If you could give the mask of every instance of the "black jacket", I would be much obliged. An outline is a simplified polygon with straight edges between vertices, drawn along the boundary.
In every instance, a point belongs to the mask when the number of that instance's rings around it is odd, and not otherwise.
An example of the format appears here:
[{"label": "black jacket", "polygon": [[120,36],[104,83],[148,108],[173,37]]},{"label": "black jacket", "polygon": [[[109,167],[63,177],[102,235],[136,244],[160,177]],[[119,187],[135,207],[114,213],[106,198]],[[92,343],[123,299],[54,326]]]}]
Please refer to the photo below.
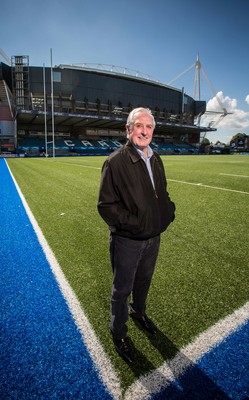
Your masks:
[{"label": "black jacket", "polygon": [[112,233],[123,237],[127,237],[138,240],[147,239],[156,236],[165,230],[174,219],[175,215],[175,205],[170,199],[169,195],[166,189],[167,185],[166,178],[162,161],[159,155],[155,151],[150,160],[154,179],[155,189],[154,189],[145,163],[131,143],[128,143],[110,155],[103,165],[98,204],[98,210],[101,216],[109,226]]}]

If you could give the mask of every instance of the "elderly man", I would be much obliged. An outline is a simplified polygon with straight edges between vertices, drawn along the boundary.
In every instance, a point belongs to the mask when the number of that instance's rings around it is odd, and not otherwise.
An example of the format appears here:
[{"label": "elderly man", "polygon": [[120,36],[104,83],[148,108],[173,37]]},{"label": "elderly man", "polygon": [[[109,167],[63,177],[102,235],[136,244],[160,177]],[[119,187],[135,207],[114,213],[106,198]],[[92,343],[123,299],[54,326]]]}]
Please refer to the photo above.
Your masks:
[{"label": "elderly man", "polygon": [[[111,316],[110,329],[116,350],[125,361],[132,363],[134,358],[127,334],[127,322],[129,314],[143,329],[152,334],[158,331],[157,326],[146,316],[146,300],[154,271],[160,244],[160,235],[175,218],[175,206],[168,195],[166,178],[162,161],[160,157],[150,146],[155,126],[155,121],[150,109],[136,108],[128,116],[126,127],[128,142],[122,147],[110,155],[103,165],[98,204],[98,210],[101,216],[109,226],[110,232],[110,255],[113,274],[113,282],[111,296]],[[128,305],[128,299],[131,294],[130,309]]]}]

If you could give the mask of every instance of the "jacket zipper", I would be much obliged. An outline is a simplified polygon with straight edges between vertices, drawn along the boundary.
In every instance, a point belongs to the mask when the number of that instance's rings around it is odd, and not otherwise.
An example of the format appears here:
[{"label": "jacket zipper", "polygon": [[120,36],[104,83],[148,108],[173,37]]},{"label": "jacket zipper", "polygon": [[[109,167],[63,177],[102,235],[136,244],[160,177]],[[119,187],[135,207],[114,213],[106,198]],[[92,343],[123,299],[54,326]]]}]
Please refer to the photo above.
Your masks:
[{"label": "jacket zipper", "polygon": [[[154,177],[153,171],[154,169],[154,165],[156,161],[156,159],[153,160],[153,165],[151,166],[153,177]],[[157,191],[156,191],[155,187],[153,187],[156,199],[158,199]],[[155,179],[154,181],[154,186],[155,184]]]}]

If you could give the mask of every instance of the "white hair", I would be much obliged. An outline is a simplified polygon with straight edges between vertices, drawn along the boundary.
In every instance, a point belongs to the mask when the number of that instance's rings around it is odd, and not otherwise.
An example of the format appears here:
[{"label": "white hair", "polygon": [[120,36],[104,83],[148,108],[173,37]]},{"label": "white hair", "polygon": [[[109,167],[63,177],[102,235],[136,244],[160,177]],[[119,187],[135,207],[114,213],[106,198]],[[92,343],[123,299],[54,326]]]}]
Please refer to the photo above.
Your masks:
[{"label": "white hair", "polygon": [[128,127],[129,131],[132,131],[134,126],[135,115],[138,114],[144,113],[149,115],[151,117],[152,121],[153,129],[154,129],[156,124],[155,121],[154,117],[150,109],[141,107],[139,107],[134,109],[133,109],[128,116],[126,126]]}]

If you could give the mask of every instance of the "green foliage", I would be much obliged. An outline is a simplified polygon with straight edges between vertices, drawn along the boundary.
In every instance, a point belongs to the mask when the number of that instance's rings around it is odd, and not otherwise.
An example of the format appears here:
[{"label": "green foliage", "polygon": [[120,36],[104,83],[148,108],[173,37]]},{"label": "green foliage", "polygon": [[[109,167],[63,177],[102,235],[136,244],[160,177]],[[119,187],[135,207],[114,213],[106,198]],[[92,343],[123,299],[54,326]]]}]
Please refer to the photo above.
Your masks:
[{"label": "green foliage", "polygon": [[248,298],[248,252],[249,158],[236,155],[224,155],[220,156],[175,156],[163,157],[168,181],[168,191],[177,208],[175,221],[162,236],[162,242],[156,270],[148,300],[148,314],[162,330],[157,338],[151,339],[137,328],[132,321],[129,321],[129,332],[139,355],[137,362],[131,370],[115,353],[109,333],[109,302],[112,277],[108,250],[108,228],[99,216],[96,208],[103,157],[40,159],[10,159],[8,163],[32,211],[57,258],[64,273],[79,299],[92,325],[116,368],[119,372],[124,388],[131,384],[135,378],[162,364],[165,359],[172,358],[181,347],[187,344],[203,331],[245,303]]},{"label": "green foliage", "polygon": [[244,136],[248,136],[244,133],[238,133],[234,135],[231,140],[236,140],[236,138]]},{"label": "green foliage", "polygon": [[205,146],[210,144],[210,143],[209,139],[205,137],[205,139],[204,137],[201,143],[202,146]]}]

